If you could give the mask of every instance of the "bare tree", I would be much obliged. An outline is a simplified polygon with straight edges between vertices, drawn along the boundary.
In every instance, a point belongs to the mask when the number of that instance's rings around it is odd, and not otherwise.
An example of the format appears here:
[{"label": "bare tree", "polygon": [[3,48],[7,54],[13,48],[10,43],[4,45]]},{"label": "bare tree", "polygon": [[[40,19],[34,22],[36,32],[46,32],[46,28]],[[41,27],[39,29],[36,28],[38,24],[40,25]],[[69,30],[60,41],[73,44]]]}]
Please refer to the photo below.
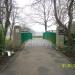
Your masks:
[{"label": "bare tree", "polygon": [[5,12],[4,11],[5,7],[4,6],[4,0],[0,0],[0,24],[3,25],[3,20]]},{"label": "bare tree", "polygon": [[4,2],[5,4],[6,14],[5,27],[5,28],[4,32],[5,38],[8,30],[8,28],[10,24],[10,17],[12,9],[12,0],[5,0]]},{"label": "bare tree", "polygon": [[1,14],[2,12],[1,8],[2,0],[0,2],[0,24],[2,24]]},{"label": "bare tree", "polygon": [[17,2],[13,1],[12,6],[11,19],[10,32],[10,41],[12,37],[13,28],[16,22],[16,21],[18,14],[18,9],[16,5],[16,3]]},{"label": "bare tree", "polygon": [[[5,38],[4,38],[5,40],[7,32],[9,28],[9,27],[13,28],[14,23],[12,24],[10,24],[16,20],[14,19],[13,18],[11,22],[11,16],[12,18],[11,13],[13,14],[13,17],[15,17],[14,14],[16,11],[12,11],[16,9],[14,9],[15,4],[13,4],[14,0],[0,0],[0,25],[2,26],[4,33]],[[16,15],[16,14],[15,13],[15,15]]]},{"label": "bare tree", "polygon": [[[65,29],[65,32],[67,34],[67,38],[68,38],[68,44],[70,48],[72,47],[72,33],[71,32],[72,21],[73,21],[73,3],[74,3],[74,0],[66,0],[66,1],[64,0],[66,2],[63,4],[62,0],[57,0],[57,1],[56,0],[53,0],[54,3],[54,15],[55,15],[55,18],[59,26],[63,27]],[[68,20],[67,24],[66,24],[60,19],[59,15],[58,15],[59,13],[58,13],[58,8],[59,8],[59,11],[62,11],[63,14],[60,14],[61,18],[64,15],[67,16],[67,20]],[[62,2],[62,3],[60,3],[60,5],[57,4],[57,3]],[[59,7],[57,8],[57,7]],[[57,1],[58,1],[58,2]],[[63,5],[62,5],[63,4]],[[65,5],[64,4],[65,4]],[[64,6],[63,5],[64,5]]]},{"label": "bare tree", "polygon": [[47,22],[50,22],[53,18],[54,17],[49,14],[53,14],[50,12],[52,12],[51,8],[52,10],[51,5],[52,5],[50,0],[36,0],[36,2],[34,2],[33,1],[32,6],[35,10],[34,14],[35,14],[34,22],[40,24],[40,25],[44,25],[45,29],[45,31],[47,31],[47,27],[49,27],[51,25]]}]

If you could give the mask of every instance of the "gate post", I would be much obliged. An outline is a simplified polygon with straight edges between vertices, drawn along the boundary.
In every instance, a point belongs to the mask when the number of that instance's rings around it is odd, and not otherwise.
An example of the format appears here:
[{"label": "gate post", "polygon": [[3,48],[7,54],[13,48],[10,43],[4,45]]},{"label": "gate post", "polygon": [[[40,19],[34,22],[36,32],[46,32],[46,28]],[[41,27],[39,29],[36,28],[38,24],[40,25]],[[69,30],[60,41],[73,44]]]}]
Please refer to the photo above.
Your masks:
[{"label": "gate post", "polygon": [[60,49],[64,48],[64,29],[60,26],[57,27],[56,36],[56,47],[58,48],[62,48]]},{"label": "gate post", "polygon": [[13,46],[15,47],[19,47],[21,44],[21,33],[20,35],[21,31],[21,27],[20,26],[16,26],[14,27],[13,38]]}]

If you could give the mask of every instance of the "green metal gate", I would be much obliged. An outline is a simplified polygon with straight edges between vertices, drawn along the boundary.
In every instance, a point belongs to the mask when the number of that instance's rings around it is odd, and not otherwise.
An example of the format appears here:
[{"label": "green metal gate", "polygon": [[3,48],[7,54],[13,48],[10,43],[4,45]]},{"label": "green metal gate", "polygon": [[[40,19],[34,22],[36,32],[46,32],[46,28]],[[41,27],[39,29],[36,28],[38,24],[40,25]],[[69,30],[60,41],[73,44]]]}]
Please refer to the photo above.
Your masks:
[{"label": "green metal gate", "polygon": [[21,43],[23,43],[30,39],[32,39],[32,33],[28,32],[21,32]]},{"label": "green metal gate", "polygon": [[52,32],[46,32],[44,33],[43,34],[43,39],[46,39],[50,41],[54,44],[56,44],[56,33]]}]

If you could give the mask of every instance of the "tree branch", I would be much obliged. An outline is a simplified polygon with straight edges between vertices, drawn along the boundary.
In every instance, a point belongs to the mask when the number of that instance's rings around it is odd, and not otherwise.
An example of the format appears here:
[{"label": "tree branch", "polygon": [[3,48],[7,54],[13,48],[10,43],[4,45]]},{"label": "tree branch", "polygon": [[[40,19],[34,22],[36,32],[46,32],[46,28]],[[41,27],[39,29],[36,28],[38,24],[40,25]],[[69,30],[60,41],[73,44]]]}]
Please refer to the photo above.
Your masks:
[{"label": "tree branch", "polygon": [[67,27],[63,24],[62,23],[59,19],[57,15],[56,3],[56,0],[54,0],[54,13],[57,23],[61,26],[66,30],[67,30]]}]

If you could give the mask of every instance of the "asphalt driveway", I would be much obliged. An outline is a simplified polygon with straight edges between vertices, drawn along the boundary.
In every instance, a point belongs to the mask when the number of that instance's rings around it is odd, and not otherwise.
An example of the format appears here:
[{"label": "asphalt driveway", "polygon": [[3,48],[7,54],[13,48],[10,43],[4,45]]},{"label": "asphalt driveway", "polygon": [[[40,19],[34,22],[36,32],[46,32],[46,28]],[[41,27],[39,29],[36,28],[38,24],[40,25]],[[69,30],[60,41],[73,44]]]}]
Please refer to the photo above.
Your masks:
[{"label": "asphalt driveway", "polygon": [[29,40],[25,45],[24,49],[19,52],[11,59],[9,64],[8,65],[6,69],[3,69],[5,70],[1,72],[0,75],[75,75],[75,69],[73,68],[64,68],[63,69],[62,64],[68,64],[70,63],[68,59],[62,54],[53,49],[51,43],[46,40],[40,39],[32,39],[34,40]]}]

